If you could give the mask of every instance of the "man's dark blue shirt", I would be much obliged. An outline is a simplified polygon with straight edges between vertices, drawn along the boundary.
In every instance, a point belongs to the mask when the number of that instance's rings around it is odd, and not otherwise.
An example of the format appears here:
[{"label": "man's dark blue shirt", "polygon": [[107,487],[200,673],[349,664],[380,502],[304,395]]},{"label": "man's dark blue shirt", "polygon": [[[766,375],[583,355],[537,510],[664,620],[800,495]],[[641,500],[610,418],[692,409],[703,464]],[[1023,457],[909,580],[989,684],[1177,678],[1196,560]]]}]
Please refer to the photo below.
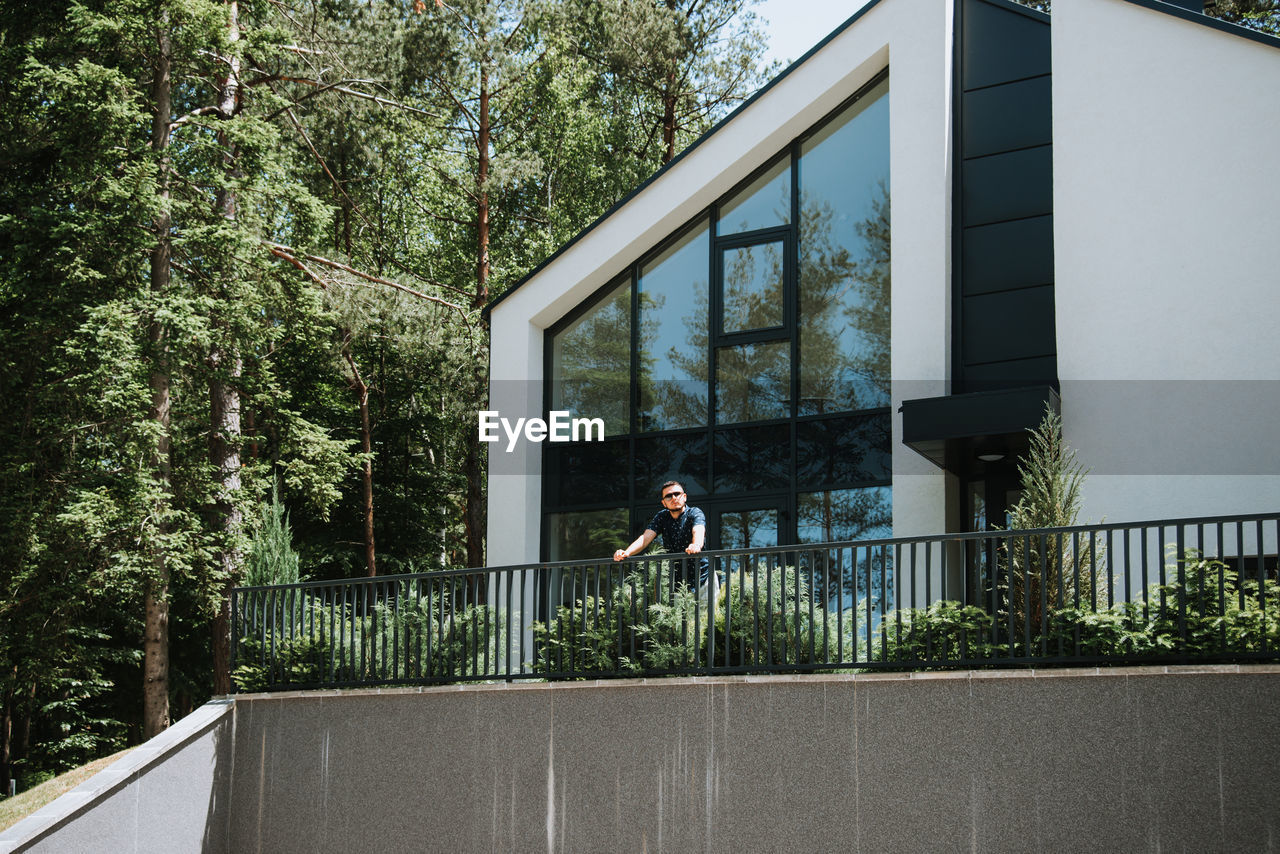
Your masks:
[{"label": "man's dark blue shirt", "polygon": [[[695,526],[706,526],[705,514],[699,508],[687,506],[678,517],[673,518],[670,512],[664,509],[658,512],[647,525],[647,529],[661,535],[664,553],[682,553],[693,541],[693,530]],[[692,584],[695,566],[704,581],[710,562],[704,557],[695,562],[692,558],[687,562],[682,573],[686,582]]]}]

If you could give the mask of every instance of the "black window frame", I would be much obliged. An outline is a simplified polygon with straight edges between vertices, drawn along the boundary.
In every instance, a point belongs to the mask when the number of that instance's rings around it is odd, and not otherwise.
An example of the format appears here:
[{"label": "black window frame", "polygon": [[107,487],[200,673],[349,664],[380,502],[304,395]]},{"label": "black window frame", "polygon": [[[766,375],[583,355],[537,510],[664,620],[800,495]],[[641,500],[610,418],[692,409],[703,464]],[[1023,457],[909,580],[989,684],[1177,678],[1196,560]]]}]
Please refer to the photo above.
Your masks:
[{"label": "black window frame", "polygon": [[[717,435],[727,430],[785,424],[789,430],[787,486],[760,491],[759,498],[780,499],[779,544],[794,544],[797,539],[797,498],[800,493],[892,486],[892,470],[881,479],[832,481],[815,486],[800,483],[797,470],[798,428],[799,423],[879,416],[891,420],[891,405],[818,414],[800,414],[796,394],[800,387],[799,261],[801,220],[799,175],[801,147],[855,103],[889,79],[889,68],[885,68],[758,168],[616,274],[544,331],[544,412],[550,412],[552,339],[625,282],[630,281],[631,314],[630,433],[608,439],[627,442],[627,505],[633,529],[648,520],[662,507],[657,496],[638,495],[636,473],[637,443],[696,434],[706,435],[706,492],[691,494],[689,503],[697,507],[700,498],[716,508],[752,501],[753,491],[717,493],[715,456]],[[658,430],[641,430],[640,367],[640,280],[643,267],[701,228],[708,242],[707,409],[703,426]],[[717,351],[723,347],[774,341],[790,341],[790,396],[786,417],[721,425],[716,422]],[[779,240],[784,245],[783,322],[782,326],[732,332],[723,331],[721,270],[724,250]],[[789,223],[725,235],[718,234],[719,207],[783,160],[789,158],[791,207]],[[548,560],[550,515],[618,508],[618,500],[590,500],[560,504],[550,493],[554,479],[547,476],[549,460],[556,447],[547,442],[542,450],[543,473],[540,479],[540,558]],[[631,541],[640,531],[618,531],[619,540]]]}]

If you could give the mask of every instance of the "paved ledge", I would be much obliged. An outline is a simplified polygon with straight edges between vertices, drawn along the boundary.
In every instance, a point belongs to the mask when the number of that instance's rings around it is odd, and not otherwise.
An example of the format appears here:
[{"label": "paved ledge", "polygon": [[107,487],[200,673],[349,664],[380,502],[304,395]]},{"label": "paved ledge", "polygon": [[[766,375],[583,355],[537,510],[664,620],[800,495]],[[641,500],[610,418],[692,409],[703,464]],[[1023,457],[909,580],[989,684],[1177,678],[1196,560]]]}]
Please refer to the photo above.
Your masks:
[{"label": "paved ledge", "polygon": [[1280,674],[1280,664],[1141,665],[1108,667],[1013,668],[943,671],[872,671],[853,673],[734,674],[710,676],[642,677],[564,681],[522,680],[431,685],[381,686],[236,694],[218,698],[219,701],[250,700],[257,702],[276,700],[341,698],[359,696],[392,696],[468,692],[627,689],[648,686],[664,686],[801,683],[849,683],[895,681],[944,681],[968,679],[989,680],[1014,679],[1048,679],[1092,677],[1110,678],[1185,674],[1272,673]]}]

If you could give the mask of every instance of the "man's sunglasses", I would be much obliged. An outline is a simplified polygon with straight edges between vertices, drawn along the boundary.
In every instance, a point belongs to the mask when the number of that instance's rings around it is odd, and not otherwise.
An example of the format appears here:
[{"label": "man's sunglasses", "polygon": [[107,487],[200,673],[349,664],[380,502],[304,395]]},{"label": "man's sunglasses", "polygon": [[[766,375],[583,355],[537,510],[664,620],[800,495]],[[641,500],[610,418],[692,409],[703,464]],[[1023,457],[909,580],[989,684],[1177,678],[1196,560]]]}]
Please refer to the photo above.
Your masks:
[{"label": "man's sunglasses", "polygon": [[683,492],[679,491],[673,491],[662,496],[662,500],[666,500],[678,497],[684,494]]}]

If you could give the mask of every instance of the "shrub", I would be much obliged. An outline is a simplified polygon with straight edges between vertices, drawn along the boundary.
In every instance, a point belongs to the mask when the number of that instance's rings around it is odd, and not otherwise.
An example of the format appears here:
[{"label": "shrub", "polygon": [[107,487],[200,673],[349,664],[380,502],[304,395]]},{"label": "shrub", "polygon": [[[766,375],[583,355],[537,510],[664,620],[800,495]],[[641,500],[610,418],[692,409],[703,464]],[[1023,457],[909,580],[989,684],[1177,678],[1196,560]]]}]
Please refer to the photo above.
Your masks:
[{"label": "shrub", "polygon": [[505,665],[501,613],[494,607],[453,602],[450,598],[413,596],[405,589],[392,598],[375,603],[362,612],[353,604],[335,610],[333,604],[314,601],[305,606],[287,596],[267,596],[255,601],[252,626],[263,627],[240,638],[233,677],[239,691],[349,682],[442,681],[493,675]]},{"label": "shrub", "polygon": [[[1013,615],[1014,625],[1029,624],[1036,632],[1057,610],[1090,600],[1097,567],[1106,563],[1096,546],[1079,550],[1074,539],[1067,534],[1012,536],[1002,544],[999,562],[1004,608]],[[1028,432],[1029,449],[1018,465],[1022,496],[1009,512],[1009,525],[1012,530],[1070,527],[1077,523],[1081,502],[1081,490],[1087,472],[1077,461],[1075,452],[1064,442],[1060,417],[1048,407],[1039,427]]]},{"label": "shrub", "polygon": [[995,650],[991,641],[993,617],[981,608],[952,601],[938,601],[925,608],[900,610],[886,617],[881,626],[882,645],[872,644],[873,657],[878,647],[883,661],[902,664],[980,659],[992,656]]},{"label": "shrub", "polygon": [[705,667],[709,661],[720,667],[818,666],[851,659],[856,642],[852,609],[841,617],[830,612],[813,595],[804,570],[761,562],[728,575],[721,583],[714,620],[714,636],[707,632],[707,604],[684,583],[671,583],[671,566],[665,562],[643,565],[627,575],[621,584],[599,596],[589,595],[557,608],[550,621],[535,624],[536,669],[546,673],[643,672],[678,671]]},{"label": "shrub", "polygon": [[806,569],[789,565],[771,566],[767,561],[758,561],[750,569],[728,573],[717,610],[715,663],[736,666],[820,665],[852,660],[858,640],[855,630],[855,608],[840,614],[832,613],[814,593]]},{"label": "shrub", "polygon": [[278,495],[278,488],[273,484],[270,502],[262,505],[256,531],[247,557],[243,585],[248,586],[259,586],[297,583],[300,579],[299,568],[300,562],[299,555],[293,548],[288,514]]},{"label": "shrub", "polygon": [[549,621],[534,623],[535,656],[534,667],[540,672],[614,672],[635,673],[695,666],[698,659],[699,639],[706,616],[699,617],[697,596],[685,583],[672,581],[673,565],[668,561],[639,564],[618,584],[601,595],[588,595],[557,607]]},{"label": "shrub", "polygon": [[[266,623],[266,628],[256,635],[241,638],[238,643],[236,667],[231,674],[238,691],[254,692],[282,686],[315,686],[331,680],[331,662],[338,653],[332,638],[326,635],[324,624],[327,612],[319,603],[313,603],[304,610],[302,606],[280,602],[270,606],[277,614],[277,621]],[[286,607],[294,619],[287,621],[279,617],[286,616]]]}]

